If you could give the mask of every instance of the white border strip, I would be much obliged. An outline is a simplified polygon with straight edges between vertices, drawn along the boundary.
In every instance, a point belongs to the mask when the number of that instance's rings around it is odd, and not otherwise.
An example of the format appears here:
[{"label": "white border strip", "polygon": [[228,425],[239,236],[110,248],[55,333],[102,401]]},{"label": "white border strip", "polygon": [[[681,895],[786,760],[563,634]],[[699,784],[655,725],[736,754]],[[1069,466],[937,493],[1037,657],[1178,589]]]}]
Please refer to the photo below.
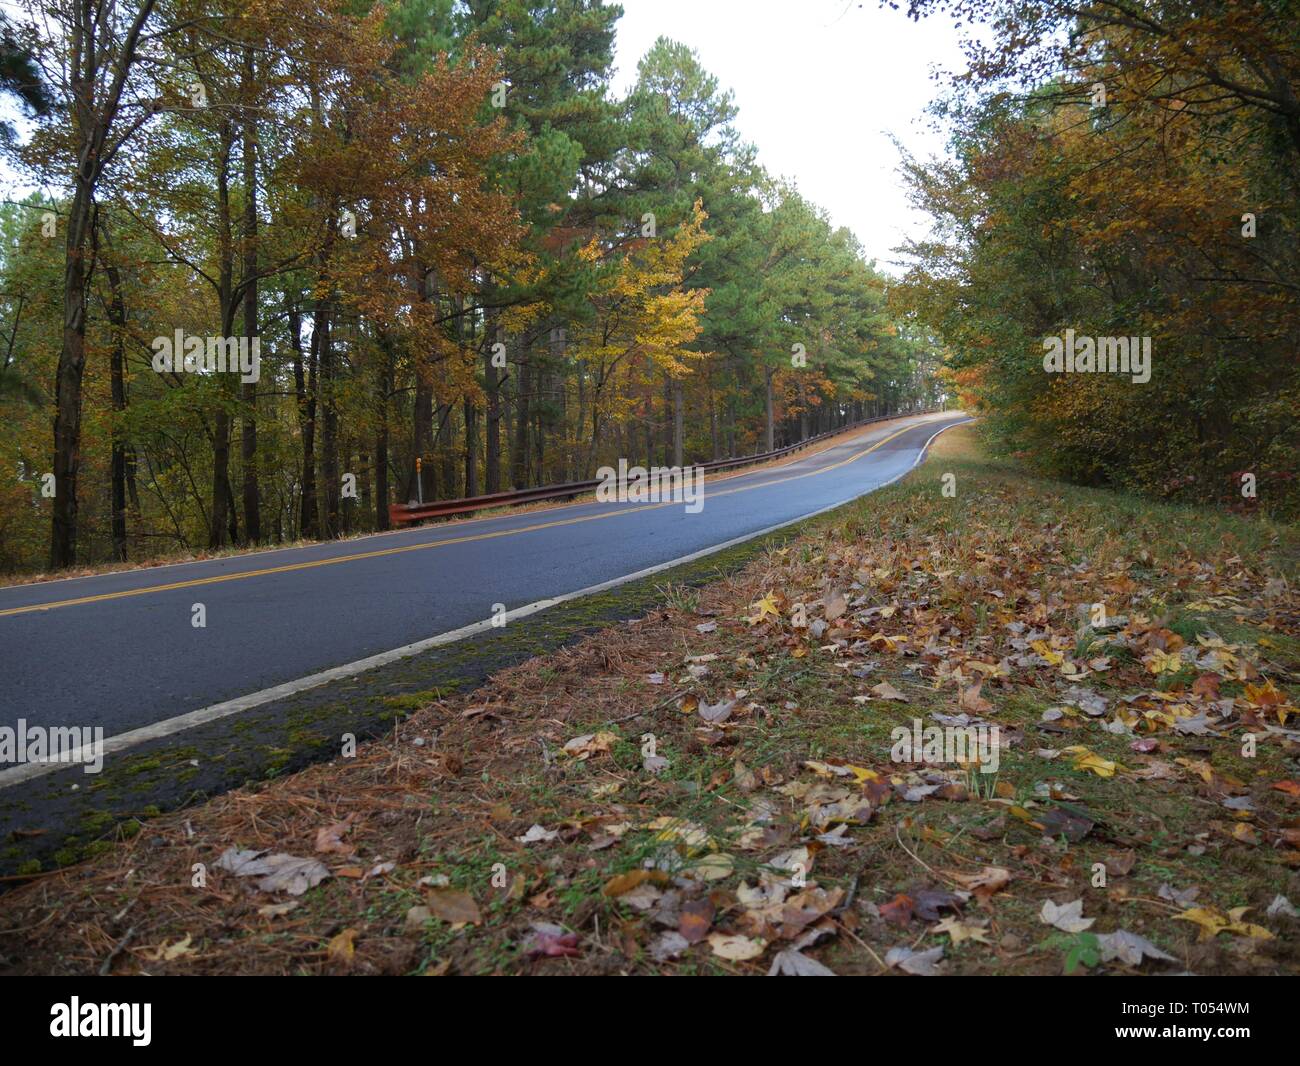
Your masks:
[{"label": "white border strip", "polygon": [[[336,681],[493,629],[493,619],[486,619],[401,647],[230,700],[199,709],[110,737],[103,742],[99,755],[109,755],[230,716]],[[639,571],[552,598],[541,600],[505,613],[507,619],[524,618],[566,602],[614,588],[696,560],[822,514],[893,483],[910,473],[924,458],[930,445],[942,432],[967,422],[955,422],[937,431],[925,443],[912,466],[891,479],[860,494],[779,523]],[[97,754],[92,748],[83,746],[56,763],[45,762],[27,763],[0,771],[0,790],[90,760]]]}]

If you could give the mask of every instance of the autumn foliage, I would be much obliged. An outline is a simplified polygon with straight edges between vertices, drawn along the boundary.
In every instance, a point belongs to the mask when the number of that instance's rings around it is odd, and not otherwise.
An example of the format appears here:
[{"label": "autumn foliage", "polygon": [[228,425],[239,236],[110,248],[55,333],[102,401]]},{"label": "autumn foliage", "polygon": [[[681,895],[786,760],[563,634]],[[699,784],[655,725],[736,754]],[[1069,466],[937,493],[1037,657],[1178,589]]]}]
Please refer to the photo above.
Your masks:
[{"label": "autumn foliage", "polygon": [[[1274,3],[913,3],[917,15],[941,9],[996,21],[993,38],[971,48],[972,67],[938,109],[952,125],[953,159],[939,163],[908,162],[914,199],[937,217],[936,240],[914,244],[908,285],[896,295],[944,336],[961,393],[988,413],[990,429],[1005,448],[1031,454],[1043,468],[1082,481],[1294,517],[1300,508],[1295,410],[1300,396],[1300,186],[1300,104],[1300,29],[1288,6]],[[1151,337],[1152,379],[1144,385],[1112,373],[1046,374],[1043,340],[1069,330],[1095,337]],[[1253,497],[1242,474],[1254,475]]]}]

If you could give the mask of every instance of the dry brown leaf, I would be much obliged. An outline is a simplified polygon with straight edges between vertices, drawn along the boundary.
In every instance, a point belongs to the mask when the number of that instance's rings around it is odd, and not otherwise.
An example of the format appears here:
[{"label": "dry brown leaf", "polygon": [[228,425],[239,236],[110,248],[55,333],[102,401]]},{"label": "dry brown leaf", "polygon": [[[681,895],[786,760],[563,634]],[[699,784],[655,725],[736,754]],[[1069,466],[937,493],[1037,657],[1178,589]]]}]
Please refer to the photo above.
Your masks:
[{"label": "dry brown leaf", "polygon": [[435,917],[454,925],[470,924],[479,925],[482,921],[480,911],[473,897],[463,891],[447,888],[437,888],[429,891],[427,897],[429,909]]}]

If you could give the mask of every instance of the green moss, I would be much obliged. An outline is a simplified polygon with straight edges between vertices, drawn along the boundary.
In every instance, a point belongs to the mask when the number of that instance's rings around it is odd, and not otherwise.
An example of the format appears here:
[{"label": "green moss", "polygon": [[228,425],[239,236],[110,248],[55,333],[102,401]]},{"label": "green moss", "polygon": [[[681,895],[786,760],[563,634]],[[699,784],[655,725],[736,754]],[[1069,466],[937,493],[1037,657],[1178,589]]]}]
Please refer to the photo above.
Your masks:
[{"label": "green moss", "polygon": [[400,694],[395,696],[383,697],[382,701],[385,706],[401,710],[417,710],[441,698],[440,689],[430,689],[417,692]]},{"label": "green moss", "polygon": [[115,822],[115,816],[107,810],[98,809],[87,812],[82,818],[79,824],[80,832],[90,835],[98,835],[109,829]]}]

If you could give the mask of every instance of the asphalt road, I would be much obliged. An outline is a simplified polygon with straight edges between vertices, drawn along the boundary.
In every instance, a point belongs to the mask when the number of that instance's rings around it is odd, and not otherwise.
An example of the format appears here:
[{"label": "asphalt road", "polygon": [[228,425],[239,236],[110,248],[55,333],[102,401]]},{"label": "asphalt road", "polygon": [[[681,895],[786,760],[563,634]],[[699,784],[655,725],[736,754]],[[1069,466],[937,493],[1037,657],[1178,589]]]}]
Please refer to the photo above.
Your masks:
[{"label": "asphalt road", "polygon": [[[703,510],[691,515],[682,504],[593,503],[414,529],[340,542],[0,589],[0,725],[102,726],[108,738],[489,620],[498,602],[510,610],[610,581],[735,540],[863,495],[911,470],[931,436],[966,416],[946,413],[871,428],[787,465],[740,475],[706,485]],[[193,604],[204,604],[206,627],[192,626]]]}]

